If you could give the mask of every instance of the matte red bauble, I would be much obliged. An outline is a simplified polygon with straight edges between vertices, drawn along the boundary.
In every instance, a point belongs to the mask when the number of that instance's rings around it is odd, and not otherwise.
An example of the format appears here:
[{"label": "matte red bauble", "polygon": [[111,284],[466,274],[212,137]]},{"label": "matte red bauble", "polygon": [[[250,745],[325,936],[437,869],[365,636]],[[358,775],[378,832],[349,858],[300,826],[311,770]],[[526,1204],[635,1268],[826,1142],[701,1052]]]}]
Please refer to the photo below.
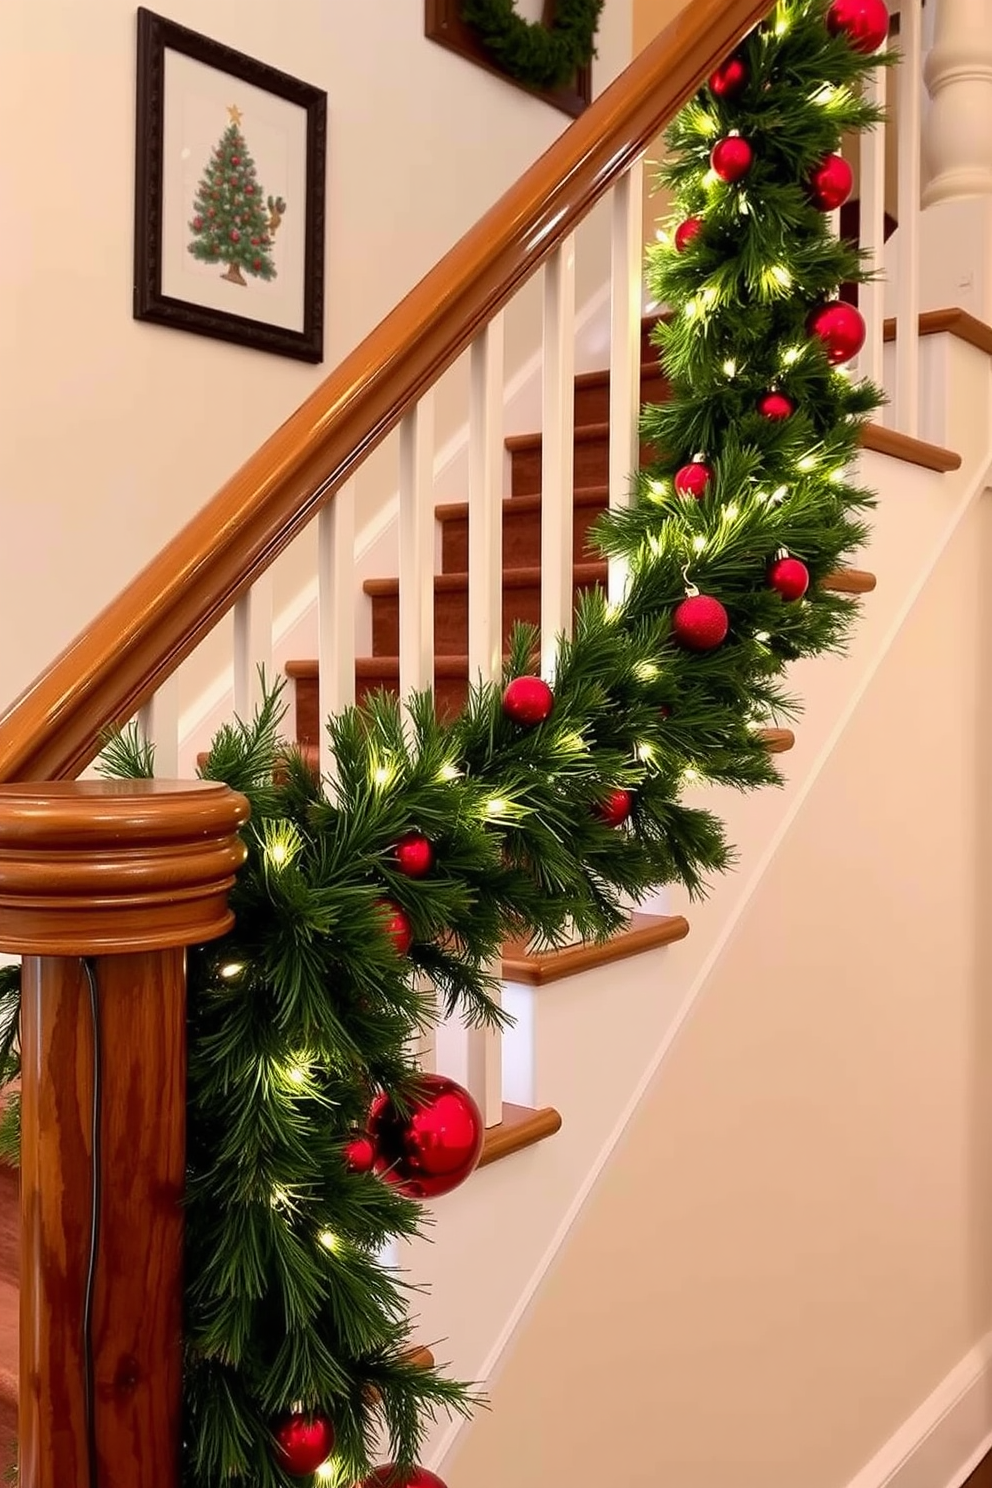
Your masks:
[{"label": "matte red bauble", "polygon": [[345,1164],[349,1171],[353,1173],[364,1174],[372,1171],[375,1165],[376,1157],[375,1145],[367,1135],[361,1135],[352,1139],[345,1145],[344,1152]]},{"label": "matte red bauble", "polygon": [[687,498],[701,499],[706,495],[713,473],[709,466],[699,461],[691,461],[676,471],[673,482],[674,488],[678,495]]},{"label": "matte red bauble", "polygon": [[712,169],[720,179],[729,184],[738,181],[748,173],[753,163],[753,151],[751,145],[739,135],[732,135],[718,141],[711,151],[710,162]]},{"label": "matte red bauble", "polygon": [[783,556],[773,561],[768,570],[768,580],[770,587],[777,591],[786,602],[801,599],[807,592],[810,581],[809,571],[803,562],[791,556]]},{"label": "matte red bauble", "polygon": [[431,1199],[455,1189],[473,1173],[481,1155],[485,1130],[483,1117],[473,1097],[455,1081],[429,1073],[418,1078],[418,1091],[407,1100],[405,1115],[400,1112],[388,1094],[379,1094],[371,1108],[368,1133],[376,1149],[376,1172],[410,1198]]},{"label": "matte red bauble", "polygon": [[675,230],[673,239],[676,250],[681,253],[700,233],[703,227],[703,219],[698,217],[689,217],[680,223]]},{"label": "matte red bauble", "polygon": [[379,906],[383,913],[383,929],[390,938],[398,955],[407,956],[413,942],[413,932],[409,918],[404,910],[392,900],[383,899],[379,901]]},{"label": "matte red bauble", "polygon": [[422,878],[429,873],[434,864],[435,856],[433,847],[429,839],[419,832],[414,831],[404,835],[396,844],[394,854],[397,866],[402,874],[410,878]]},{"label": "matte red bauble", "polygon": [[606,800],[598,804],[595,809],[597,817],[605,824],[611,827],[616,827],[623,824],[629,817],[633,807],[633,793],[627,789],[618,787],[613,790]]},{"label": "matte red bauble", "polygon": [[672,628],[675,639],[687,649],[701,652],[715,649],[725,640],[729,630],[729,618],[726,610],[720,601],[710,596],[700,594],[689,596],[678,606],[673,615]]},{"label": "matte red bauble", "polygon": [[554,706],[554,696],[551,688],[542,678],[535,676],[520,676],[512,680],[504,690],[502,702],[504,714],[515,723],[525,726],[536,726],[548,718]]},{"label": "matte red bauble", "polygon": [[740,92],[749,80],[749,74],[746,64],[739,57],[731,57],[713,72],[708,81],[710,90],[719,98],[733,98]]},{"label": "matte red bauble", "polygon": [[774,389],[762,395],[759,399],[757,405],[758,412],[764,417],[772,421],[780,421],[788,418],[795,412],[795,404],[788,396]]},{"label": "matte red bauble", "polygon": [[386,1465],[379,1468],[363,1481],[359,1488],[445,1488],[445,1484],[435,1474],[421,1467],[415,1467],[411,1469],[401,1469],[394,1465]]},{"label": "matte red bauble", "polygon": [[883,0],[834,0],[825,17],[828,29],[832,35],[845,34],[851,46],[858,52],[869,54],[877,50],[887,39],[889,32],[889,13]]},{"label": "matte red bauble", "polygon": [[814,204],[823,211],[832,211],[838,209],[849,199],[853,186],[853,171],[848,162],[839,154],[830,154],[814,169],[809,178],[809,187]]},{"label": "matte red bauble", "polygon": [[320,1414],[309,1416],[295,1411],[281,1418],[274,1427],[280,1465],[289,1475],[302,1477],[311,1475],[327,1461],[334,1449],[335,1433],[330,1421]]},{"label": "matte red bauble", "polygon": [[836,301],[814,310],[807,319],[807,331],[822,340],[830,365],[840,365],[858,354],[865,342],[866,328],[864,320],[857,308],[845,302]]}]

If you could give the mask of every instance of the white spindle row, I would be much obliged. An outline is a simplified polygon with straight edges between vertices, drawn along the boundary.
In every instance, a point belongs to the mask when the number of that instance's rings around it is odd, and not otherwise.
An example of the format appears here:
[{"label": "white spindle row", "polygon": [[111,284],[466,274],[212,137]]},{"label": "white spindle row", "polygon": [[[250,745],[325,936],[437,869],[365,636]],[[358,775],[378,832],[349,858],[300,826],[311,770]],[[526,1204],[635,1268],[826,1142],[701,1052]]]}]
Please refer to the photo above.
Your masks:
[{"label": "white spindle row", "polygon": [[[558,635],[570,633],[573,609],[573,519],[576,314],[575,239],[569,236],[547,258],[543,274],[541,573],[541,670],[551,679]],[[506,458],[504,446],[504,324],[501,312],[478,335],[469,353],[467,478],[469,518],[468,666],[470,681],[498,681],[503,655],[502,529]],[[435,458],[434,397],[429,391],[401,421],[399,433],[399,675],[402,694],[434,682]],[[611,286],[609,320],[609,502],[613,508],[626,504],[639,455],[643,161],[637,159],[615,187],[611,204]],[[921,4],[910,0],[903,7],[899,43],[904,58],[893,87],[898,104],[898,281],[895,300],[898,322],[894,391],[895,427],[910,435],[918,432],[920,388],[918,321],[920,285]],[[320,718],[324,719],[354,702],[356,643],[355,558],[355,484],[352,478],[321,511],[317,528],[317,614]],[[501,1039],[493,1034],[449,1026],[418,1046],[420,1060],[466,1082],[481,1103],[489,1126],[500,1121],[502,1110]],[[236,605],[234,616],[234,710],[246,716],[259,700],[258,664],[272,675],[272,583],[266,576]],[[883,128],[862,138],[860,182],[861,245],[882,263],[886,196],[886,134]],[[178,769],[178,685],[173,678],[140,713],[141,728],[157,745],[159,773]],[[882,383],[885,286],[880,280],[860,290],[868,337],[857,371]],[[326,731],[320,734],[320,767],[333,790],[334,763]],[[617,565],[610,565],[610,597],[621,597],[626,576]],[[880,71],[871,84],[872,96],[885,104],[887,75]]]}]

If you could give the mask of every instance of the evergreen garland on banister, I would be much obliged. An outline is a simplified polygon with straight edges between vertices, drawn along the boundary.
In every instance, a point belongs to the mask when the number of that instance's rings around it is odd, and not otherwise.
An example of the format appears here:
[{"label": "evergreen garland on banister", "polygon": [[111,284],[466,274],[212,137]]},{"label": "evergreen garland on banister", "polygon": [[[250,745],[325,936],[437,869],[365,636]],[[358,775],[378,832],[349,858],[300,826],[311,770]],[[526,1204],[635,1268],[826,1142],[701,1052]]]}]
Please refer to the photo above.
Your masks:
[{"label": "evergreen garland on banister", "polygon": [[[877,389],[844,374],[863,327],[856,310],[835,298],[839,285],[867,277],[857,252],[831,235],[828,215],[851,187],[839,140],[879,118],[861,90],[885,33],[880,0],[783,0],[673,122],[664,179],[676,194],[671,229],[649,253],[649,290],[672,311],[657,333],[672,398],[643,412],[643,432],[660,457],[634,477],[634,505],[599,521],[597,544],[627,568],[627,592],[613,605],[598,590],[582,597],[572,639],[560,644],[552,683],[533,674],[536,632],[517,626],[500,686],[474,686],[461,718],[439,722],[429,693],[400,702],[384,694],[329,721],[337,772],[329,795],[308,764],[279,741],[279,695],[272,691],[256,717],[221,729],[203,771],[249,797],[248,860],[232,894],[236,928],[222,940],[190,951],[184,1488],[293,1488],[294,1483],[437,1488],[441,1480],[415,1465],[435,1411],[470,1409],[469,1391],[409,1354],[418,1339],[403,1281],[382,1260],[387,1245],[419,1231],[421,1205],[469,1174],[478,1156],[482,1120],[459,1087],[418,1076],[411,1049],[437,1011],[491,1024],[500,1018],[489,971],[506,939],[527,931],[558,944],[572,922],[587,939],[605,939],[624,922],[623,900],[673,882],[695,894],[733,859],[718,818],[682,796],[692,784],[769,785],[779,778],[756,730],[795,713],[782,676],[790,660],[843,646],[854,603],[820,585],[866,538],[862,515],[873,499],[849,475],[862,427],[881,399]],[[17,1076],[18,974],[0,971],[0,1086]],[[150,752],[128,731],[105,750],[104,767],[121,776],[149,774]],[[372,1466],[381,1449],[402,1466],[396,1475]],[[8,1151],[16,1145],[16,1109],[6,1125]]]},{"label": "evergreen garland on banister", "polygon": [[548,27],[539,22],[528,22],[517,13],[515,0],[462,0],[461,13],[463,20],[474,29],[501,69],[517,81],[537,88],[553,88],[569,83],[579,68],[589,63],[595,54],[594,39],[605,0],[557,0],[553,21]]}]

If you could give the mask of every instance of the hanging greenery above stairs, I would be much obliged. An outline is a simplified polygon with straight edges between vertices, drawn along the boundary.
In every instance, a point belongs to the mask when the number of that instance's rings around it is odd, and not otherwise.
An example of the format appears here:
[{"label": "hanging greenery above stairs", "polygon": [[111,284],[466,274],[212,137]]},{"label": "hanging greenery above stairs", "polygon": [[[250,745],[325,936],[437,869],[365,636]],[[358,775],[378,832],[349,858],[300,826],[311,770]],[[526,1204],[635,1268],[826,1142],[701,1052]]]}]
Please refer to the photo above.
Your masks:
[{"label": "hanging greenery above stairs", "polygon": [[[249,796],[248,862],[234,889],[235,929],[223,940],[190,953],[184,1488],[292,1488],[293,1483],[369,1484],[379,1431],[402,1468],[394,1488],[439,1483],[414,1466],[434,1411],[471,1408],[468,1392],[408,1355],[412,1339],[404,1284],[381,1261],[385,1246],[418,1231],[419,1197],[432,1191],[384,1144],[383,1101],[402,1132],[424,1100],[411,1048],[438,1010],[485,1024],[500,1020],[490,973],[505,940],[530,932],[555,945],[573,923],[587,939],[605,939],[624,922],[623,900],[675,882],[697,895],[734,857],[717,816],[682,799],[690,786],[714,782],[750,789],[779,779],[757,729],[795,714],[782,674],[792,659],[842,647],[855,613],[852,600],[819,586],[866,538],[862,515],[873,499],[849,475],[862,427],[881,399],[877,388],[844,375],[859,326],[833,298],[839,285],[867,277],[856,251],[832,237],[826,213],[844,182],[835,157],[843,132],[868,127],[878,115],[860,96],[881,38],[858,29],[874,0],[834,0],[784,0],[673,123],[665,179],[677,194],[672,232],[649,253],[649,288],[673,313],[657,332],[672,398],[643,412],[643,434],[661,455],[633,478],[634,505],[599,522],[598,543],[629,575],[623,598],[585,593],[550,680],[534,676],[536,632],[517,627],[500,685],[475,686],[456,721],[439,720],[429,693],[400,702],[385,693],[329,722],[337,768],[329,793],[306,761],[279,742],[279,697],[273,692],[256,718],[221,730],[203,771]],[[0,976],[0,1083],[16,1076],[17,977]],[[121,775],[150,774],[153,759],[128,732],[106,751],[105,767]],[[575,42],[592,37],[599,4],[567,5]],[[506,22],[513,5],[494,2],[470,7]],[[438,1009],[419,991],[424,977],[437,988]]]},{"label": "hanging greenery above stairs", "polygon": [[569,83],[579,68],[589,63],[595,54],[594,39],[605,0],[557,0],[553,21],[548,27],[539,22],[528,22],[517,13],[515,0],[462,0],[461,17],[473,27],[499,67],[517,81],[538,88],[553,88]]}]

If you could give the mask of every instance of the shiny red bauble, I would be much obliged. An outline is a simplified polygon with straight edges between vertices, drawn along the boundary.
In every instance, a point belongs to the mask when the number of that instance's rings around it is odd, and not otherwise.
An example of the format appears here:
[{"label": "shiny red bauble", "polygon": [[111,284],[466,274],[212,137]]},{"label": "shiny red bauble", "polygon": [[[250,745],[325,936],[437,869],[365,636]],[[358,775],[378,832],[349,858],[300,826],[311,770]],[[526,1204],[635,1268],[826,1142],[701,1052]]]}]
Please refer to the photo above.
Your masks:
[{"label": "shiny red bauble", "polygon": [[327,1461],[334,1449],[335,1433],[330,1421],[320,1414],[308,1416],[300,1412],[292,1412],[279,1419],[274,1428],[279,1464],[289,1475],[302,1477],[311,1475]]},{"label": "shiny red bauble", "polygon": [[678,606],[673,615],[672,628],[675,639],[688,650],[703,652],[715,649],[725,640],[729,630],[729,619],[727,611],[721,602],[711,596],[700,594],[689,596]]},{"label": "shiny red bauble", "polygon": [[682,221],[675,230],[673,238],[675,249],[681,253],[701,233],[703,226],[703,218],[693,216]]},{"label": "shiny red bauble", "polygon": [[344,1157],[346,1166],[349,1172],[360,1174],[372,1172],[376,1162],[376,1151],[374,1143],[367,1135],[361,1135],[353,1138],[347,1143],[344,1149]]},{"label": "shiny red bauble", "polygon": [[504,714],[514,722],[523,726],[532,727],[543,722],[549,717],[554,705],[554,694],[548,684],[539,676],[521,676],[513,679],[504,690],[502,704]]},{"label": "shiny red bauble", "polygon": [[732,98],[740,93],[749,80],[748,68],[742,59],[736,56],[729,58],[712,73],[708,80],[709,87],[715,96],[722,98]]},{"label": "shiny red bauble", "polygon": [[691,461],[677,471],[673,480],[674,489],[678,495],[687,498],[702,499],[706,494],[713,475],[712,469],[707,465],[699,461]]},{"label": "shiny red bauble", "polygon": [[445,1488],[445,1484],[435,1474],[421,1467],[415,1467],[411,1469],[402,1469],[394,1465],[386,1465],[379,1468],[363,1481],[359,1488]]},{"label": "shiny red bauble", "polygon": [[816,336],[823,344],[830,365],[838,365],[855,357],[865,344],[866,326],[863,318],[856,306],[840,301],[836,301],[820,307],[811,312],[807,320],[807,330],[811,336]]},{"label": "shiny red bauble", "polygon": [[769,567],[767,576],[770,587],[778,592],[784,601],[789,602],[802,598],[809,588],[810,578],[809,570],[801,560],[787,555],[774,560]]},{"label": "shiny red bauble", "polygon": [[889,32],[889,13],[883,0],[833,0],[826,17],[827,28],[832,35],[844,34],[853,48],[860,53],[869,54],[877,50],[887,39]]},{"label": "shiny red bauble", "polygon": [[630,817],[633,806],[633,793],[625,788],[616,787],[605,800],[597,805],[595,809],[596,816],[605,824],[611,827],[621,826]]},{"label": "shiny red bauble", "polygon": [[375,1171],[409,1198],[432,1199],[453,1190],[472,1174],[481,1156],[485,1130],[483,1115],[470,1093],[451,1079],[427,1073],[419,1077],[416,1091],[406,1099],[402,1113],[387,1093],[380,1094],[371,1105],[368,1130],[376,1150]]},{"label": "shiny red bauble", "polygon": [[748,141],[738,135],[732,135],[718,141],[713,147],[710,157],[711,168],[720,179],[729,184],[733,183],[743,178],[751,169],[754,157],[752,148]]},{"label": "shiny red bauble", "polygon": [[839,154],[830,154],[814,169],[809,178],[809,187],[812,200],[821,211],[832,211],[838,209],[849,199],[853,186],[853,170],[849,163]]},{"label": "shiny red bauble", "polygon": [[396,865],[401,873],[410,878],[422,878],[429,873],[434,864],[435,856],[432,844],[422,833],[413,831],[404,835],[395,845],[394,854]]},{"label": "shiny red bauble", "polygon": [[405,911],[392,900],[383,899],[378,902],[382,912],[384,932],[389,936],[398,955],[402,957],[408,954],[413,942],[412,925]]},{"label": "shiny red bauble", "polygon": [[795,404],[788,396],[776,390],[772,390],[762,395],[759,399],[757,405],[758,412],[765,418],[771,421],[781,421],[789,418],[795,411]]}]

